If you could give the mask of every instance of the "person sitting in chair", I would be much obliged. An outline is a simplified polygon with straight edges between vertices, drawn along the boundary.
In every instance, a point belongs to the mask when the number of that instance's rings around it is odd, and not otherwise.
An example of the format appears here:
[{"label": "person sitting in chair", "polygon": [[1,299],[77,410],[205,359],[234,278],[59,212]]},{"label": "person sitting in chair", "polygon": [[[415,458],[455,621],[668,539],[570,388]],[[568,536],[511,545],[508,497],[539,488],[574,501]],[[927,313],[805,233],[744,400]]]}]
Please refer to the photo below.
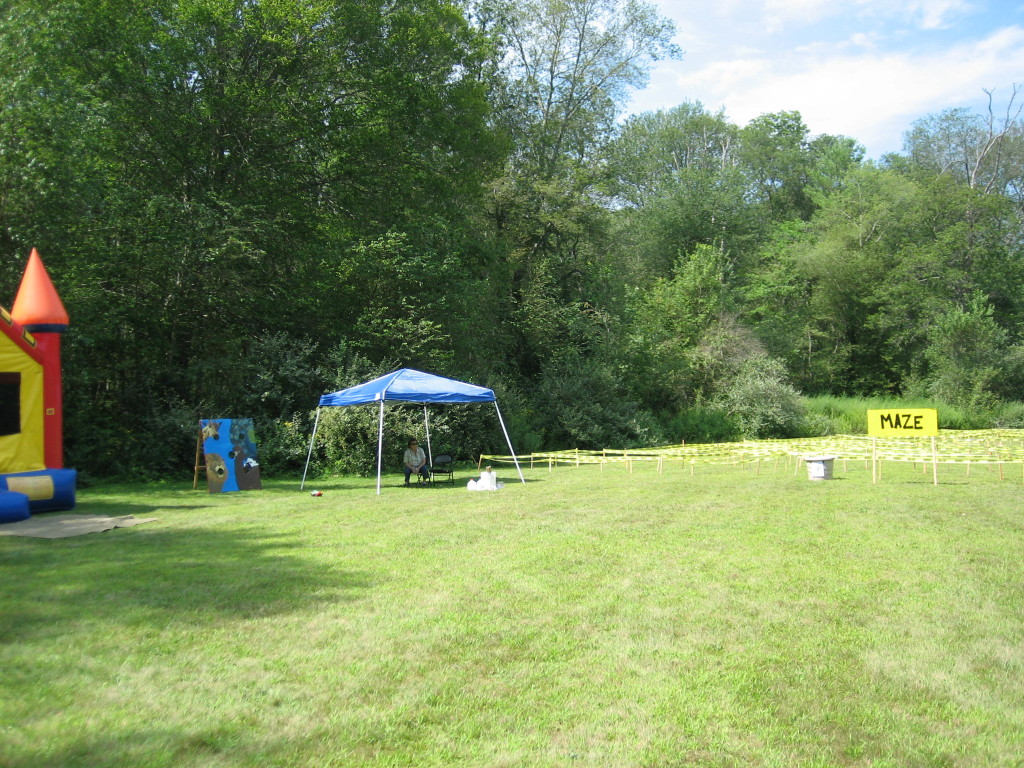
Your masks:
[{"label": "person sitting in chair", "polygon": [[410,478],[413,473],[419,473],[425,481],[430,479],[430,474],[425,453],[418,446],[417,440],[414,438],[409,440],[408,447],[404,453],[404,462],[405,484],[407,487],[410,482]]}]

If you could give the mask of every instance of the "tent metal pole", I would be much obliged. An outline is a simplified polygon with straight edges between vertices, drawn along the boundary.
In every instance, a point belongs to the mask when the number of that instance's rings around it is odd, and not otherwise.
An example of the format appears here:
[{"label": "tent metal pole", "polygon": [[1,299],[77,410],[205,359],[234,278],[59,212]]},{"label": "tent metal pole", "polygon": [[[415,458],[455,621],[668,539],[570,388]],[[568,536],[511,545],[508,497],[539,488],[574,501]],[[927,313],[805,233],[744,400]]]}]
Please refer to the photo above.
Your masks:
[{"label": "tent metal pole", "polygon": [[496,398],[494,402],[499,421],[501,426],[518,473],[522,482],[525,484],[525,479],[524,477],[514,450],[512,446],[510,438],[497,403]]},{"label": "tent metal pole", "polygon": [[384,400],[382,395],[380,402],[379,430],[378,441],[377,491],[377,495],[380,495],[381,491],[382,452],[383,440],[384,408]]},{"label": "tent metal pole", "polygon": [[423,406],[426,438],[428,451],[428,467],[433,465],[429,426],[428,413],[427,405],[425,403]]},{"label": "tent metal pole", "polygon": [[302,480],[300,486],[300,490],[303,490],[310,461],[311,455],[321,413],[321,408],[318,406],[313,430],[307,455],[307,459],[304,470]]}]

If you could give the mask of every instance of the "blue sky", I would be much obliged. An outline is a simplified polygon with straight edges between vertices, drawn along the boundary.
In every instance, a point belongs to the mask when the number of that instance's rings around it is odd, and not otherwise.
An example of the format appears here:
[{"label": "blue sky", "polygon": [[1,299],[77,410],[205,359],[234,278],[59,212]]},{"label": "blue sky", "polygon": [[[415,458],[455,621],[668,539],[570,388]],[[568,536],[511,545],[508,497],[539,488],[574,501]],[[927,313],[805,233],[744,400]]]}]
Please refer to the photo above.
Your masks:
[{"label": "blue sky", "polygon": [[786,110],[798,110],[813,135],[824,133],[851,136],[864,145],[870,158],[902,149],[902,135],[919,117],[954,107],[965,107],[987,115],[988,98],[983,89],[992,91],[996,116],[1005,113],[1015,82],[1023,87],[1017,103],[1024,103],[1024,0],[649,0],[662,14],[676,22],[676,43],[684,50],[682,60],[656,62],[647,88],[634,94],[627,113],[667,109],[686,101],[699,101],[712,111],[723,108],[728,119],[741,126],[758,115]]}]

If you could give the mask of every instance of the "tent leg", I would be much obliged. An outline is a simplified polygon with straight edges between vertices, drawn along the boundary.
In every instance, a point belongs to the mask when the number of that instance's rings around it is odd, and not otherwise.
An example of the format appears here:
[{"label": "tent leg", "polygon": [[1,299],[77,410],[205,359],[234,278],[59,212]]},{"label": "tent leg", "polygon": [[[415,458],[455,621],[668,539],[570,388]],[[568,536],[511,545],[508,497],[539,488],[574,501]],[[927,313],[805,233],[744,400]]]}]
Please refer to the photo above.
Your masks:
[{"label": "tent leg", "polygon": [[500,425],[501,425],[507,443],[518,473],[523,484],[525,484],[525,479],[516,456],[509,436],[499,408],[496,399],[494,402]]},{"label": "tent leg", "polygon": [[307,459],[304,470],[302,480],[300,486],[300,490],[303,489],[311,457],[311,454],[320,417],[321,410],[319,406],[318,406],[313,430],[307,455]]},{"label": "tent leg", "polygon": [[428,452],[428,467],[432,467],[433,463],[429,428],[428,411],[425,403],[423,407],[424,414],[425,430]]},{"label": "tent leg", "polygon": [[380,495],[381,491],[382,450],[383,440],[384,408],[384,400],[381,398],[380,406],[378,445],[377,488],[377,495]]}]

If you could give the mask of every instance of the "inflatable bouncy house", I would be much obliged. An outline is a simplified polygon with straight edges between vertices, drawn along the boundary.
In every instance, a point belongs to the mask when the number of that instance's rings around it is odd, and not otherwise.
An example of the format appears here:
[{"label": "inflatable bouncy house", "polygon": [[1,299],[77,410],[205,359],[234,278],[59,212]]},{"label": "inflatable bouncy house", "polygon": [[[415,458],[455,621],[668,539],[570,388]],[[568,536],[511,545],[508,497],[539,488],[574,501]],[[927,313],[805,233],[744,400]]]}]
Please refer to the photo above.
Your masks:
[{"label": "inflatable bouncy house", "polygon": [[0,523],[27,519],[34,512],[72,509],[75,505],[76,471],[63,468],[62,393],[60,350],[60,337],[69,324],[69,318],[37,251],[33,248],[11,313],[0,307]]}]

